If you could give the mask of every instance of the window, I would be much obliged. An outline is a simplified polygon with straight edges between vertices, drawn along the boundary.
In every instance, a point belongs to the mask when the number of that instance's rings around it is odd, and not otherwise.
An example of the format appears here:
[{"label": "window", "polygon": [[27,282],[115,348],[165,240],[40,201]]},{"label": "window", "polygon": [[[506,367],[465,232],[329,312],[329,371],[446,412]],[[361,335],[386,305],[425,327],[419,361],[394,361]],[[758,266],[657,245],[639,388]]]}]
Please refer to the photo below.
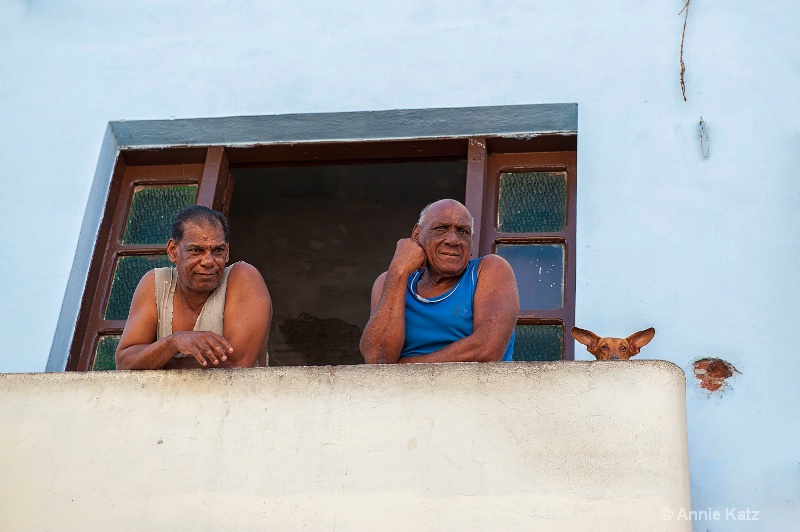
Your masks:
[{"label": "window", "polygon": [[[220,137],[217,145],[191,145],[166,138],[163,145],[139,144],[128,123],[113,124],[110,130],[119,146],[110,176],[106,198],[72,336],[66,368],[80,371],[113,369],[115,352],[137,281],[150,268],[167,264],[165,252],[172,217],[183,207],[194,202],[226,212],[231,224],[231,261],[245,260],[260,269],[272,293],[274,310],[270,339],[270,365],[352,364],[361,362],[357,344],[369,314],[369,295],[372,282],[388,265],[397,239],[409,235],[422,206],[446,196],[461,200],[476,219],[474,254],[498,253],[511,263],[517,278],[521,301],[514,360],[573,359],[573,343],[565,340],[574,321],[575,265],[576,112],[574,105],[558,105],[271,117],[254,117],[296,128],[305,119],[311,128],[329,120],[329,139],[301,138],[288,142],[286,127],[251,133],[265,136],[264,142],[240,143],[226,137],[237,119],[214,119],[219,127],[200,128]],[[512,122],[527,111],[528,124],[510,133],[495,125],[496,132],[486,135],[487,123],[496,124],[499,115]],[[157,130],[165,122],[141,122],[139,132]],[[552,127],[553,113],[572,127]],[[208,121],[169,121],[169,127],[192,122],[208,127]],[[341,130],[343,123],[359,129],[358,137]],[[482,132],[478,135],[465,134],[458,128]]]},{"label": "window", "polygon": [[504,153],[490,154],[487,173],[487,196],[483,202],[484,218],[481,253],[495,253],[505,258],[512,265],[517,281],[521,307],[513,360],[539,361],[575,358],[569,332],[574,323],[575,269],[575,233],[576,153],[572,151],[516,154]]}]

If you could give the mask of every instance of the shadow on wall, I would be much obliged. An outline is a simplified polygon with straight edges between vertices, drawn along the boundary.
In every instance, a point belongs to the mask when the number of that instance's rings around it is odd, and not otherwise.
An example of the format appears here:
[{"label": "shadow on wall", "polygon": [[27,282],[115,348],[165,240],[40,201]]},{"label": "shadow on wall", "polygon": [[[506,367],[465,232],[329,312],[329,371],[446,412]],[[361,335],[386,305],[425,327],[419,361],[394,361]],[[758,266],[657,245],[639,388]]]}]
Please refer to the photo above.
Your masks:
[{"label": "shadow on wall", "polygon": [[[284,319],[278,326],[290,351],[302,357],[306,365],[331,365],[354,364],[362,363],[363,359],[358,348],[362,330],[358,327],[336,318],[322,319],[310,315],[302,312],[297,318]],[[279,361],[284,357],[277,357]]]}]

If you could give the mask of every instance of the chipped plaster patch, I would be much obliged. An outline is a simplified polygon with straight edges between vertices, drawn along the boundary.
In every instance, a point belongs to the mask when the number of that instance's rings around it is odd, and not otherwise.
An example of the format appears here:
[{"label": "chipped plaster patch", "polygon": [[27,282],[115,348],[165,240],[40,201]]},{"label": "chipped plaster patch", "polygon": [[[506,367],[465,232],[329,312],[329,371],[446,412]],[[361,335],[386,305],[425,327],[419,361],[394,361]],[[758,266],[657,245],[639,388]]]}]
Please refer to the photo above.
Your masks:
[{"label": "chipped plaster patch", "polygon": [[705,358],[697,360],[693,364],[694,372],[695,376],[700,382],[699,386],[711,392],[724,391],[727,385],[727,379],[740,372],[731,364],[724,360],[717,358]]}]

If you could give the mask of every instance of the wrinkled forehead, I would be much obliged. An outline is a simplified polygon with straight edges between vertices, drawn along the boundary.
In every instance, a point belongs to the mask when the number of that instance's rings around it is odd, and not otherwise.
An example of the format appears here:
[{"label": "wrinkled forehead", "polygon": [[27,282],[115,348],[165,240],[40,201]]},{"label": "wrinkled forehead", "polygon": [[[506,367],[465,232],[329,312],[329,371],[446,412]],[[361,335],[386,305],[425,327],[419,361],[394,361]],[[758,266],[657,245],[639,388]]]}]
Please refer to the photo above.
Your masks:
[{"label": "wrinkled forehead", "polygon": [[190,221],[186,221],[183,226],[184,235],[180,243],[188,245],[192,244],[221,245],[225,245],[225,236],[223,228],[218,224],[202,221],[198,222]]},{"label": "wrinkled forehead", "polygon": [[471,217],[466,207],[454,201],[448,201],[434,204],[430,206],[423,221],[423,225],[429,227],[434,224],[442,224],[471,227]]}]

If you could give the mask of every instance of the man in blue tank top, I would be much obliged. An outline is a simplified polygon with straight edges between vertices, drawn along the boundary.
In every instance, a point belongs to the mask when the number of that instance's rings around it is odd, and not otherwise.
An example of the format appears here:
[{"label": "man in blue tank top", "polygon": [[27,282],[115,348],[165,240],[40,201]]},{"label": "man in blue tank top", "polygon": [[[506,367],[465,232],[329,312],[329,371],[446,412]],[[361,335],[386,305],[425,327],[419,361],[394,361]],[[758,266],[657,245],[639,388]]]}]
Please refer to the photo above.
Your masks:
[{"label": "man in blue tank top", "polygon": [[513,269],[502,257],[493,254],[470,260],[474,230],[472,217],[464,205],[452,199],[444,199],[431,204],[423,210],[410,238],[399,240],[388,270],[379,276],[373,285],[371,299],[371,315],[362,335],[360,346],[361,353],[367,363],[459,362],[511,360],[514,341],[514,329],[519,311],[519,299]]}]

